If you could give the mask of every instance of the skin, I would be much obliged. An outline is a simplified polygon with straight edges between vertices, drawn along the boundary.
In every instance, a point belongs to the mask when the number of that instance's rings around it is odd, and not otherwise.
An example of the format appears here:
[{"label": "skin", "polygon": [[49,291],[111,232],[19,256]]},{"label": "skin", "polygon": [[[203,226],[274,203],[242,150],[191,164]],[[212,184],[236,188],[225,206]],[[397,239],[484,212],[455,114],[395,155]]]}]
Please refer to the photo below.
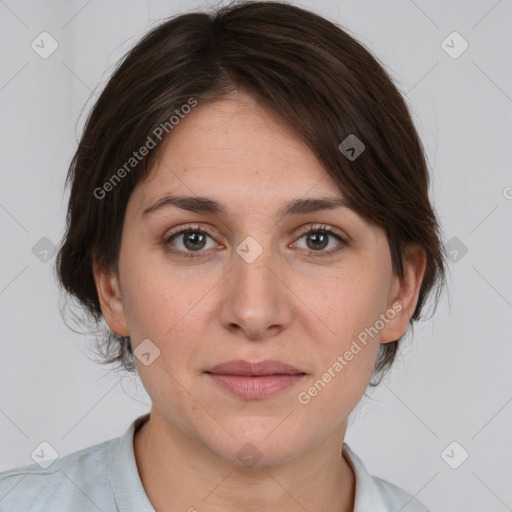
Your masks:
[{"label": "skin", "polygon": [[[353,511],[355,477],[341,450],[349,415],[364,393],[374,368],[380,343],[392,342],[404,334],[415,308],[425,268],[425,252],[412,247],[403,282],[392,273],[390,252],[385,233],[349,209],[334,209],[276,219],[278,209],[294,198],[343,196],[317,159],[292,130],[252,97],[240,92],[225,99],[198,106],[173,129],[149,178],[134,189],[127,206],[119,258],[119,275],[94,266],[94,274],[103,313],[110,328],[121,336],[130,336],[134,350],[146,338],[160,349],[160,354],[148,367],[136,358],[139,375],[152,401],[151,417],[135,435],[134,448],[139,473],[149,499],[158,512],[182,510],[215,511]],[[245,400],[216,385],[204,371],[219,363],[239,358],[254,361],[277,358],[307,373],[299,383],[267,399]],[[313,385],[349,347],[358,334],[371,326],[397,302],[403,307],[325,387],[305,405],[296,396]],[[192,212],[172,207],[144,217],[141,212],[169,192],[173,194],[207,196],[226,204],[226,216]],[[210,231],[204,244],[181,234],[166,245],[199,256],[193,259],[168,253],[165,249],[167,236],[190,223]],[[326,245],[299,230],[312,226],[318,228],[324,224],[350,243],[330,256],[318,256],[340,246],[332,235]],[[264,251],[250,264],[235,252],[247,236],[253,237]],[[236,454],[248,441],[254,444],[262,457],[252,466],[244,465]]]}]

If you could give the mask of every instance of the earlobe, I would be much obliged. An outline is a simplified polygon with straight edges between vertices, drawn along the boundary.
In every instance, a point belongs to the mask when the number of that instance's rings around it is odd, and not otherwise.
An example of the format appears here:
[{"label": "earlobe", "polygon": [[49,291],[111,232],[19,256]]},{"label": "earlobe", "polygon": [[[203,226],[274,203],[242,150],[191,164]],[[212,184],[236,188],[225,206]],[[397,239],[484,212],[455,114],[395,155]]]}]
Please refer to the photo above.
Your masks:
[{"label": "earlobe", "polygon": [[402,337],[406,333],[410,319],[413,315],[417,304],[422,283],[426,267],[426,254],[422,247],[416,245],[410,246],[407,250],[407,256],[404,267],[404,279],[395,278],[393,289],[392,298],[389,304],[386,312],[386,316],[389,320],[381,332],[381,343],[387,343],[395,341]]},{"label": "earlobe", "polygon": [[103,315],[107,323],[113,332],[121,336],[129,336],[129,333],[121,290],[118,277],[115,273],[101,268],[95,264],[93,266],[93,273],[99,300]]}]

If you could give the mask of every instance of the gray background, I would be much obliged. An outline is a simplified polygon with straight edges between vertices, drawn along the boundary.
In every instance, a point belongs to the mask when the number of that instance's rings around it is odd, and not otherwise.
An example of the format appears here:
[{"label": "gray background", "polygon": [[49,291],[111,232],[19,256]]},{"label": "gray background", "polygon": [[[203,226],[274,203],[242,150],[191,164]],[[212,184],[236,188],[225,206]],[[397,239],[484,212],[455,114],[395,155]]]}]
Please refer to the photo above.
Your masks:
[{"label": "gray background", "polygon": [[[385,383],[364,398],[352,416],[346,440],[373,474],[381,476],[416,495],[432,511],[512,511],[512,444],[510,436],[512,415],[512,268],[512,184],[510,140],[512,118],[511,1],[422,1],[416,0],[295,2],[341,23],[384,64],[404,94],[424,144],[432,174],[431,197],[442,224],[443,237],[451,253],[449,286],[434,318],[417,324],[414,340],[407,336],[405,349]],[[150,1],[0,1],[0,38],[2,61],[0,69],[1,157],[0,219],[1,227],[0,305],[2,334],[0,349],[0,470],[32,463],[31,452],[43,441],[49,442],[62,455],[123,434],[133,418],[149,410],[149,400],[140,384],[96,365],[87,357],[90,338],[70,331],[59,314],[61,299],[51,273],[54,257],[44,262],[45,237],[56,246],[63,234],[68,191],[63,192],[65,175],[88,110],[111,72],[114,64],[146,31],[164,17],[210,4],[206,2]],[[51,56],[43,60],[30,46],[43,30],[49,32],[60,46]],[[455,30],[470,44],[467,50],[455,59],[448,54],[441,43]],[[455,440],[461,446],[443,455],[445,448]],[[456,469],[449,466],[459,464],[464,449],[470,457]],[[456,52],[462,48],[460,40],[448,41]]]}]

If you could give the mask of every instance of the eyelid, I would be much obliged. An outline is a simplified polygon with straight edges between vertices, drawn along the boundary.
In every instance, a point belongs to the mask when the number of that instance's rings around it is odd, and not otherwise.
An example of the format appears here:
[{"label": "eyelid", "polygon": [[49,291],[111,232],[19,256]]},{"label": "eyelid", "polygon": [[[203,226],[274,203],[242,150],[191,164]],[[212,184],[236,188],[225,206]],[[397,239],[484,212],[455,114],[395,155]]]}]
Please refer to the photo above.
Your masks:
[{"label": "eyelid", "polygon": [[[309,223],[300,228],[297,236],[300,237],[307,233],[317,231],[331,231],[342,239],[348,243],[348,238],[345,234],[340,233],[338,229],[334,227],[324,223]],[[204,232],[213,238],[215,238],[216,235],[209,231],[209,227],[205,228],[197,224],[186,224],[171,231],[165,235],[166,240],[167,239],[174,235],[181,234],[187,231],[200,231]]]},{"label": "eyelid", "polygon": [[320,223],[311,223],[303,227],[299,233],[299,237],[310,232],[322,231],[331,232],[345,241],[346,236],[344,234],[340,233],[338,229],[334,227],[324,223],[318,224]]},{"label": "eyelid", "polygon": [[171,247],[170,243],[173,238],[180,236],[188,232],[202,232],[209,236],[218,246],[219,244],[221,249],[224,245],[216,243],[215,237],[209,230],[202,227],[198,224],[193,224],[183,225],[176,228],[165,234],[162,243],[165,251],[175,256],[193,259],[196,258],[208,255],[210,250],[206,251],[202,250],[194,252],[195,251],[185,251]]},{"label": "eyelid", "polygon": [[205,228],[199,225],[200,224],[187,224],[180,226],[174,230],[172,230],[165,235],[165,240],[168,240],[174,236],[184,234],[185,232],[194,231],[192,232],[198,231],[203,232],[210,236],[213,239],[215,239],[216,235],[209,231],[209,228]]},{"label": "eyelid", "polygon": [[300,233],[296,241],[292,243],[292,245],[296,244],[301,238],[310,233],[322,232],[326,233],[329,237],[337,239],[338,243],[337,247],[328,251],[316,251],[309,249],[303,249],[307,252],[308,256],[321,257],[327,258],[336,256],[347,247],[350,245],[348,237],[339,233],[337,229],[327,224],[313,224],[315,223],[307,225]]},{"label": "eyelid", "polygon": [[[339,233],[337,229],[327,224],[309,223],[301,228],[296,240],[289,245],[297,243],[303,236],[311,232],[326,232],[328,235],[337,239],[339,243],[338,247],[329,251],[322,251],[306,250],[309,255],[314,255],[320,257],[327,257],[336,254],[350,244],[346,236]],[[197,224],[187,224],[179,227],[171,231],[164,236],[163,244],[169,252],[186,257],[199,257],[210,252],[205,250],[193,251],[184,251],[177,249],[169,249],[169,245],[172,238],[182,235],[188,232],[194,232],[198,231],[206,234],[216,242],[222,249],[224,246],[216,241],[216,236],[211,233],[208,228],[204,228]]]}]

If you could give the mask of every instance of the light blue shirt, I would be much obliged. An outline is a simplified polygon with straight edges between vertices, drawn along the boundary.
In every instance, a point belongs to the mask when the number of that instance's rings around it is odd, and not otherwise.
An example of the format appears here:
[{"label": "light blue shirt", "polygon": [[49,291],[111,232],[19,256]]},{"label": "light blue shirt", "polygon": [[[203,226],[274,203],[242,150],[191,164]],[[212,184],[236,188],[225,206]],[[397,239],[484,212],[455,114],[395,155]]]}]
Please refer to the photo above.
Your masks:
[{"label": "light blue shirt", "polygon": [[[135,419],[123,436],[74,452],[54,461],[46,470],[36,463],[0,473],[0,512],[76,512],[155,512],[146,494],[138,473],[133,446],[133,434],[149,417],[149,413]],[[356,484],[354,512],[429,512],[419,501],[400,488],[382,479],[369,475],[362,462],[344,442],[342,451],[354,472]]]}]

